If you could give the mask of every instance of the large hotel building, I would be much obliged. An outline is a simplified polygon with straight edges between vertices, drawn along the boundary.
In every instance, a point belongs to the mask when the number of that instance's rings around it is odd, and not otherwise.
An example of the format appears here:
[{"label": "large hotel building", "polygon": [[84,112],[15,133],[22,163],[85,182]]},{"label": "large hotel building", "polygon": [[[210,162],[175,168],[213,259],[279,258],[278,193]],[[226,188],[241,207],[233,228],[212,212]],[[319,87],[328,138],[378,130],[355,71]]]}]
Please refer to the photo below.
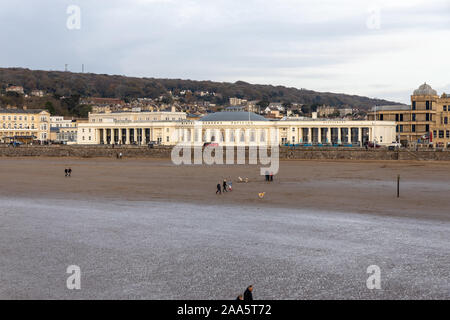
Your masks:
[{"label": "large hotel building", "polygon": [[440,96],[427,84],[425,83],[411,94],[411,106],[382,106],[374,107],[368,115],[368,120],[387,121],[394,121],[397,123],[396,128],[397,139],[405,145],[414,146],[432,146],[442,148],[446,148],[450,147],[450,126],[449,122],[450,114],[450,98],[445,93]]},{"label": "large hotel building", "polygon": [[50,135],[50,115],[48,111],[35,109],[0,109],[0,141],[4,143],[6,142],[17,141],[27,142],[38,141],[42,142],[48,140]]},{"label": "large hotel building", "polygon": [[269,142],[269,137],[276,137],[276,144],[325,144],[361,146],[367,141],[372,141],[384,146],[395,141],[396,136],[395,129],[397,124],[393,121],[358,121],[313,119],[305,120],[290,118],[283,120],[270,120],[254,113],[243,111],[237,108],[232,108],[226,111],[213,113],[205,116],[198,121],[187,120],[184,112],[128,112],[90,113],[88,122],[78,124],[77,144],[133,144],[144,145],[150,142],[154,142],[164,145],[174,145],[181,142],[196,144],[201,144],[211,142],[223,145],[245,145]]}]

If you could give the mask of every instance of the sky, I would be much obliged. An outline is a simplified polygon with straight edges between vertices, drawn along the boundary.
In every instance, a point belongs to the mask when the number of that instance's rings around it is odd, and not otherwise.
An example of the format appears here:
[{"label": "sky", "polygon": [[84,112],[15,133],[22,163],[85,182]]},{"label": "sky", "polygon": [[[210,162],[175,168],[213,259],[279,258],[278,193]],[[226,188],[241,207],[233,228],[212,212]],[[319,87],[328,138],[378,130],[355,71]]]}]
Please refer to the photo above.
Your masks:
[{"label": "sky", "polygon": [[23,67],[38,70],[64,70],[67,63],[69,71],[80,72],[84,63],[86,72],[144,77],[171,78],[233,82],[240,80],[252,83],[280,85],[321,91],[362,95],[409,103],[412,91],[425,81],[440,93],[450,93],[450,0],[380,0],[376,1],[358,0],[173,0],[0,0],[0,29],[4,38],[0,47],[0,67]]}]

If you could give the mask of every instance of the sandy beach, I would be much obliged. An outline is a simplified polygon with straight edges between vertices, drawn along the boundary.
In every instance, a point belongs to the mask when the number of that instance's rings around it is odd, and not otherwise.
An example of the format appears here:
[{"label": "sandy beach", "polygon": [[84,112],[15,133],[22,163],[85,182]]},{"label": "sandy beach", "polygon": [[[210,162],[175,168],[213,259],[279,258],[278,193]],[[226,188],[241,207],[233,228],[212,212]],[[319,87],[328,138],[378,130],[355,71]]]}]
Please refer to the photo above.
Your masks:
[{"label": "sandy beach", "polygon": [[[443,220],[450,221],[450,162],[415,162],[383,161],[379,162],[323,161],[285,161],[280,163],[280,170],[272,183],[264,182],[264,176],[259,176],[259,167],[247,165],[195,166],[175,166],[169,160],[125,159],[21,158],[2,158],[0,162],[0,174],[3,181],[0,196],[33,198],[118,200],[186,202],[200,204],[251,206],[327,210],[356,213]],[[224,179],[233,182],[233,192],[219,196],[215,194],[215,186]],[[72,178],[65,178],[64,170],[67,166],[73,169]],[[396,181],[400,173],[400,198],[396,198]],[[238,177],[249,177],[249,183],[238,183]],[[266,192],[263,200],[258,197],[259,192]]]},{"label": "sandy beach", "polygon": [[[168,161],[153,161],[145,159],[101,159],[9,158],[0,160],[0,174],[3,182],[0,192],[0,299],[218,299],[233,300],[249,284],[255,285],[255,299],[448,299],[450,290],[448,266],[450,259],[448,251],[450,226],[449,203],[449,163],[282,161],[280,171],[272,183],[265,182],[256,166],[174,166]],[[79,266],[82,271],[81,290],[66,289],[67,269],[70,265]],[[381,269],[381,289],[371,290],[366,287],[367,267],[375,264]],[[233,192],[221,195],[215,195],[215,185],[223,179],[233,180]],[[396,175],[401,174],[401,198],[396,198]],[[70,178],[64,176],[64,167],[72,167],[73,173]],[[248,183],[237,183],[238,176],[250,178]],[[258,192],[267,192],[263,199],[258,199]]]}]

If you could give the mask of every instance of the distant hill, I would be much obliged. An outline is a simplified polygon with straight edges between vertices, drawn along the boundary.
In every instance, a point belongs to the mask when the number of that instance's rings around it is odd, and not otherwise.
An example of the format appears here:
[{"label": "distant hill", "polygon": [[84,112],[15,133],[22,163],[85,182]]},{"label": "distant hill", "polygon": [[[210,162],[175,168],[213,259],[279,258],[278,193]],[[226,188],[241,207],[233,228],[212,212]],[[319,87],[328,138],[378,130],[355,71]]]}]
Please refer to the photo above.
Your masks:
[{"label": "distant hill", "polygon": [[141,78],[114,75],[52,71],[42,71],[19,68],[0,68],[0,84],[2,91],[10,84],[23,86],[26,93],[36,89],[43,90],[56,96],[91,96],[109,98],[119,98],[127,100],[134,98],[145,97],[155,98],[165,94],[169,91],[176,92],[183,90],[215,92],[220,95],[214,96],[196,97],[195,100],[206,100],[219,104],[225,104],[231,96],[249,100],[261,100],[273,102],[283,102],[300,103],[308,105],[322,104],[336,106],[346,106],[367,109],[375,105],[398,104],[398,103],[380,99],[375,99],[362,96],[323,92],[279,86],[251,84],[241,81],[233,83],[171,79]]}]

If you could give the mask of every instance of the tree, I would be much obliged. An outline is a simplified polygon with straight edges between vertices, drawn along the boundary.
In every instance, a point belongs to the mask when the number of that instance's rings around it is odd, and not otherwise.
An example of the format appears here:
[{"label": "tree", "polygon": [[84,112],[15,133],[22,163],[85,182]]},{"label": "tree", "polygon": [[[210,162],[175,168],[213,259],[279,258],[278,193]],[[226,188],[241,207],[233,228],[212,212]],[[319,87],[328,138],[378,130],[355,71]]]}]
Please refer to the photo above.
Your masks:
[{"label": "tree", "polygon": [[52,102],[48,101],[45,104],[45,108],[52,116],[55,115],[56,115],[56,111],[55,107],[54,107]]},{"label": "tree", "polygon": [[305,105],[301,107],[301,109],[302,113],[306,115],[306,114],[310,114],[311,112],[311,107],[309,105]]},{"label": "tree", "polygon": [[292,103],[290,102],[285,102],[281,105],[283,106],[285,110],[291,109],[292,107]]},{"label": "tree", "polygon": [[262,110],[268,107],[270,103],[268,100],[262,100],[258,102],[257,105]]}]

